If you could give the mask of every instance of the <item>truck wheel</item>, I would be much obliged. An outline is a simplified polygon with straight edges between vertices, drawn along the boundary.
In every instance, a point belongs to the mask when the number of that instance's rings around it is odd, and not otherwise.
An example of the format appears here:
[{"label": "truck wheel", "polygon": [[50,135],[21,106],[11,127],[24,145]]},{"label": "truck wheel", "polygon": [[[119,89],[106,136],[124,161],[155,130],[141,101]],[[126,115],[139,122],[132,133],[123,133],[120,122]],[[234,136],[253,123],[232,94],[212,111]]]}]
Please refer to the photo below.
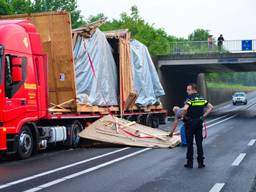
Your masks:
[{"label": "truck wheel", "polygon": [[146,126],[152,127],[153,123],[152,115],[150,114],[148,114],[146,118]]},{"label": "truck wheel", "polygon": [[34,145],[33,136],[31,131],[29,127],[28,126],[24,126],[21,130],[21,131],[19,135],[19,140],[17,152],[17,157],[20,159],[25,159],[30,157],[33,151]]},{"label": "truck wheel", "polygon": [[146,123],[146,121],[144,115],[138,115],[137,118],[136,122],[140,124],[145,125]]},{"label": "truck wheel", "polygon": [[71,128],[72,134],[72,147],[77,148],[75,147],[79,147],[78,146],[80,139],[79,133],[83,130],[83,128],[82,124],[78,121],[74,121],[72,124],[72,130]]},{"label": "truck wheel", "polygon": [[159,126],[159,119],[156,117],[152,119],[152,128],[158,128]]},{"label": "truck wheel", "polygon": [[132,115],[129,115],[129,117],[128,115],[126,119],[129,121],[133,121],[133,119],[134,119]]}]

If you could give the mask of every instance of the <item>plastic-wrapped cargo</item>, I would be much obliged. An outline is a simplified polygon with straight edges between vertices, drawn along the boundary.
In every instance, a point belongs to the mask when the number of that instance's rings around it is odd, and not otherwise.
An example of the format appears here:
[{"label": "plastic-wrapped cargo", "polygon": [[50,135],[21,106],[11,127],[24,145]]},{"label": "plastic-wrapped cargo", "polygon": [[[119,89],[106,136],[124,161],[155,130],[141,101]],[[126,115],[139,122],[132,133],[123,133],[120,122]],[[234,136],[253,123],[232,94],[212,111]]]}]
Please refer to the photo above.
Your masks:
[{"label": "plastic-wrapped cargo", "polygon": [[156,70],[148,50],[146,46],[140,42],[136,40],[132,40],[130,43],[131,53],[131,61],[133,68],[132,72],[133,74],[133,80],[134,88],[138,97],[135,104],[145,106],[159,104],[160,102],[160,97],[165,95],[164,89],[163,88],[161,84]]},{"label": "plastic-wrapped cargo", "polygon": [[106,38],[105,34],[98,29],[96,29],[95,33],[89,38],[85,38],[82,36],[78,36],[75,43],[74,50],[75,69],[76,83],[76,91],[77,99],[79,103],[94,105],[99,106],[105,106],[118,105],[117,97],[118,87],[117,67],[113,57],[111,48]]}]

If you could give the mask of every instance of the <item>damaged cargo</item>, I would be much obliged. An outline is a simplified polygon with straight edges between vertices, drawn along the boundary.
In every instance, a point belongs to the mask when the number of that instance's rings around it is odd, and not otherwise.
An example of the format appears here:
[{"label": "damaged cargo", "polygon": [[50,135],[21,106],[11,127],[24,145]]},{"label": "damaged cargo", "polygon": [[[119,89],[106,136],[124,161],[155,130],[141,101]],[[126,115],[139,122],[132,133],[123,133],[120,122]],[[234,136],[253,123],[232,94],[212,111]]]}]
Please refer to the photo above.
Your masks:
[{"label": "damaged cargo", "polygon": [[80,133],[80,137],[93,140],[122,145],[142,147],[159,148],[172,148],[180,144],[180,136],[175,134],[173,137],[169,137],[169,133],[165,131],[158,129],[154,129],[137,123],[132,121],[132,122],[127,120],[118,118],[110,115],[108,115],[96,121]]}]

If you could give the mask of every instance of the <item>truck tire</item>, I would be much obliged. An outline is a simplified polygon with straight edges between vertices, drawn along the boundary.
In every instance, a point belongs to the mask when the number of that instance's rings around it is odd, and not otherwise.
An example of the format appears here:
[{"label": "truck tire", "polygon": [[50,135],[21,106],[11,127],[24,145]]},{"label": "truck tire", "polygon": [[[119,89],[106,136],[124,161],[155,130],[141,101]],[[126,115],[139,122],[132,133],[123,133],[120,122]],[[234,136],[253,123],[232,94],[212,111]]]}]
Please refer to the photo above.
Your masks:
[{"label": "truck tire", "polygon": [[145,125],[146,124],[146,120],[145,116],[141,114],[142,115],[138,115],[137,118],[136,122],[140,124]]},{"label": "truck tire", "polygon": [[152,119],[152,126],[150,127],[154,128],[158,128],[159,126],[159,118],[155,117]]},{"label": "truck tire", "polygon": [[19,136],[17,151],[17,157],[20,159],[26,159],[30,157],[33,151],[34,147],[34,139],[31,131],[29,127],[28,126],[24,126],[21,130]]},{"label": "truck tire", "polygon": [[129,115],[129,117],[128,115],[126,119],[129,121],[133,121],[134,119],[135,118],[131,115]]},{"label": "truck tire", "polygon": [[153,123],[153,119],[151,114],[148,114],[146,118],[146,126],[152,127]]},{"label": "truck tire", "polygon": [[70,145],[74,148],[77,148],[79,144],[80,138],[79,134],[83,129],[83,128],[82,124],[78,121],[77,120],[73,122],[71,126],[72,135],[71,133],[72,141],[72,145]]}]

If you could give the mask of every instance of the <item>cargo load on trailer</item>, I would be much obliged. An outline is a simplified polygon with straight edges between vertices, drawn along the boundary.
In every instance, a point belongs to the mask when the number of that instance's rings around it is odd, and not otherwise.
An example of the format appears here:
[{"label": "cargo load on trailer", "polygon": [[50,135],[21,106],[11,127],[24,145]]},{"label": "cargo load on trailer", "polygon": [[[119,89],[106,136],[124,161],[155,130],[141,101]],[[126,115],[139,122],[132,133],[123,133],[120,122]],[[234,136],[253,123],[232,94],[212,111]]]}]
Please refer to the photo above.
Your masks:
[{"label": "cargo load on trailer", "polygon": [[134,89],[138,97],[135,103],[138,105],[143,106],[156,105],[160,105],[160,97],[165,95],[165,93],[161,84],[156,70],[148,50],[146,46],[140,42],[136,40],[131,40],[130,44],[131,50],[131,58],[133,77],[133,81]]},{"label": "cargo load on trailer", "polygon": [[76,88],[77,100],[80,104],[84,104],[100,106],[105,106],[118,105],[118,82],[117,67],[112,54],[112,50],[103,32],[98,29],[94,33],[91,38],[83,38],[82,36],[78,36],[75,43],[74,48],[75,73],[76,81]]},{"label": "cargo load on trailer", "polygon": [[[102,35],[103,33],[97,28],[93,30],[87,27],[84,28],[80,28],[73,31],[75,35],[75,50],[74,48],[76,66],[84,66],[85,69],[81,68],[85,72],[76,71],[77,79],[79,78],[79,82],[77,82],[77,90],[82,86],[83,76],[90,79],[88,80],[94,82],[101,80],[102,79],[99,75],[95,77],[92,73],[97,73],[97,70],[109,76],[104,79],[106,80],[118,76],[120,79],[120,91],[115,94],[120,97],[121,108],[124,110],[135,110],[141,107],[142,108],[150,106],[161,106],[160,97],[165,94],[157,74],[156,70],[146,46],[136,40],[131,40],[129,30],[120,30],[104,32],[106,37]],[[112,89],[112,92],[104,92],[107,94],[101,94],[106,89],[110,87],[104,87],[103,81],[100,86],[93,90],[98,94],[99,101],[101,97],[102,101],[94,102],[96,100],[89,97],[92,102],[91,105],[103,105],[105,100],[110,97],[114,99],[113,93],[117,89]],[[95,94],[91,91],[85,90],[82,94],[86,93],[85,96],[89,94],[95,96]],[[87,73],[86,73],[89,67],[91,71]],[[103,72],[107,65],[108,69]],[[132,96],[133,102],[129,101]],[[109,101],[107,105],[112,104]],[[97,54],[100,58],[96,57]],[[99,65],[102,69],[99,69]]]}]

